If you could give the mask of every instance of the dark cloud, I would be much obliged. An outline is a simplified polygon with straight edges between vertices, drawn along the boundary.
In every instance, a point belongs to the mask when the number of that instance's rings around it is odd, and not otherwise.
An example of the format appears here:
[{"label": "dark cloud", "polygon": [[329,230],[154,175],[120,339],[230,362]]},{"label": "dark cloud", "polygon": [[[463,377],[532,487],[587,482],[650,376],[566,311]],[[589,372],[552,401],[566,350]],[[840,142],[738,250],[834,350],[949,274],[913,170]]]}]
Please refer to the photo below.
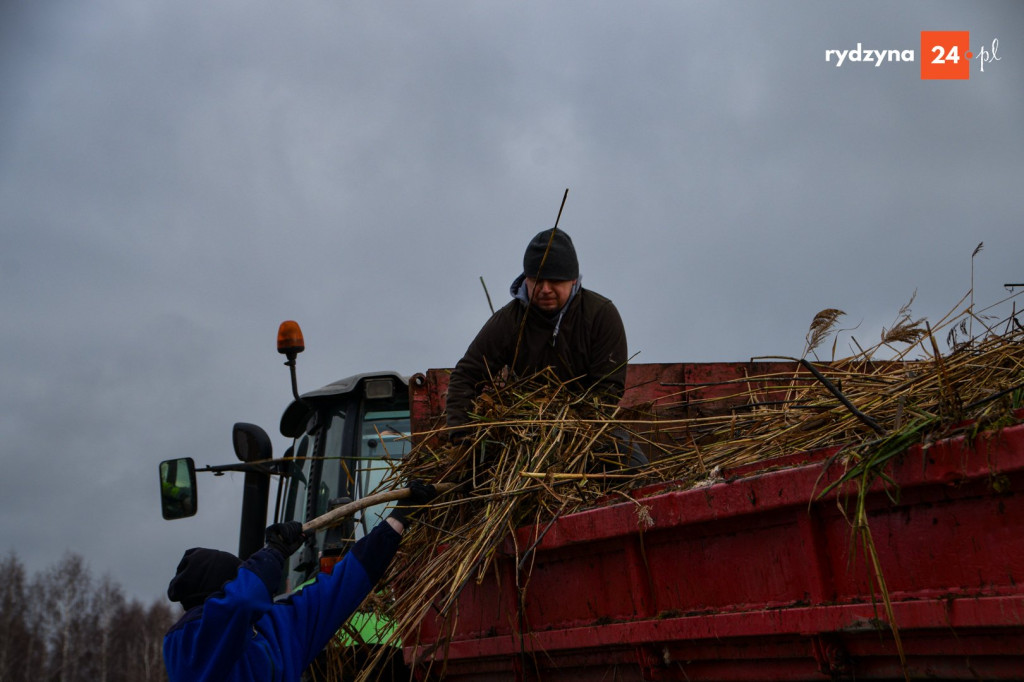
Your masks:
[{"label": "dark cloud", "polygon": [[[161,3],[146,6],[111,0],[99,3],[4,3],[0,8],[0,307],[4,311],[0,443],[4,472],[0,543],[16,550],[31,569],[52,564],[71,548],[145,600],[159,596],[182,549],[196,544],[236,547],[241,480],[203,479],[201,518],[167,524],[158,517],[156,462],[185,454],[204,464],[229,462],[231,423],[257,421],[273,433],[289,396],[288,377],[272,344],[281,319],[302,321],[309,347],[299,373],[304,389],[372,368],[411,372],[454,364],[488,313],[479,276],[500,303],[531,234],[553,223],[565,187],[571,190],[561,224],[577,241],[585,284],[615,299],[626,321],[632,347],[645,362],[743,360],[756,355],[799,354],[812,316],[825,306],[844,309],[859,341],[870,344],[917,289],[914,313],[938,319],[969,289],[974,246],[977,298],[998,301],[1003,283],[1020,279],[1022,71],[1016,36],[1024,34],[1024,14],[1016,2],[704,3],[649,2],[595,9],[591,3],[436,3],[426,6]],[[919,63],[828,65],[826,49],[917,48],[921,30],[967,29],[977,47],[999,38],[1001,59],[962,82],[921,81]]]}]

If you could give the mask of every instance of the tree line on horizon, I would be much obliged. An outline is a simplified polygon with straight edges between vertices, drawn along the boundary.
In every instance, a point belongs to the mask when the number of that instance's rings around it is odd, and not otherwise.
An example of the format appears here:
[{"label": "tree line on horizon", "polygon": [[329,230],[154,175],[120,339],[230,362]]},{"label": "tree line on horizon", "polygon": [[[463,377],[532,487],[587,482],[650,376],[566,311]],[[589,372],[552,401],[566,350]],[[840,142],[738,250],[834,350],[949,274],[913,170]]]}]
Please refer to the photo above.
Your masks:
[{"label": "tree line on horizon", "polygon": [[147,607],[136,599],[127,600],[121,587],[108,575],[95,580],[81,555],[69,552],[58,563],[29,577],[17,555],[13,551],[0,561],[0,682],[23,682],[42,680],[53,682],[166,682],[167,676],[162,657],[162,638],[181,613],[179,608],[160,598]]}]

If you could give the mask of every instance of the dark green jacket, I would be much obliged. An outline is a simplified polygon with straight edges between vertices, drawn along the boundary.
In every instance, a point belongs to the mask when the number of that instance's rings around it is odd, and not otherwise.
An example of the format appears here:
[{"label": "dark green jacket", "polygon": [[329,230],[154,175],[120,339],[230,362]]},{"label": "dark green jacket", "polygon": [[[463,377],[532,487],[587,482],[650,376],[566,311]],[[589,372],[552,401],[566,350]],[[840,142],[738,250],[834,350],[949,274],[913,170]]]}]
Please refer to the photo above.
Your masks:
[{"label": "dark green jacket", "polygon": [[[574,387],[581,391],[592,388],[617,400],[623,394],[628,354],[625,331],[618,311],[610,300],[592,291],[580,288],[567,305],[559,323],[556,316],[546,314],[517,297],[495,313],[484,325],[452,372],[447,395],[447,422],[449,426],[460,426],[468,422],[472,402],[492,376],[497,376],[506,366],[518,377],[529,377],[546,367],[552,367],[560,380],[574,383]],[[521,326],[522,336],[517,353],[516,348]]]}]

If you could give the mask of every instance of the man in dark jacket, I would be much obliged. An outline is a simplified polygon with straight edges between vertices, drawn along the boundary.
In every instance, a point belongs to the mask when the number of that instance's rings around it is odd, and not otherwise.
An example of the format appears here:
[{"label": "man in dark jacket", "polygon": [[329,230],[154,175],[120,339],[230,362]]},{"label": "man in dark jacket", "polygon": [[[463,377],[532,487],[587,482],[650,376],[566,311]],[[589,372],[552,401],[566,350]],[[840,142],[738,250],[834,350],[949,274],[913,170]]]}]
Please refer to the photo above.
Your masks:
[{"label": "man in dark jacket", "polygon": [[563,231],[553,228],[539,233],[529,243],[523,258],[523,272],[511,285],[513,300],[495,313],[485,324],[451,374],[447,397],[447,422],[449,427],[464,426],[469,420],[468,412],[473,401],[489,380],[507,367],[517,377],[528,377],[549,366],[561,381],[572,382],[572,387],[580,392],[589,391],[616,402],[623,394],[626,373],[627,349],[626,335],[618,311],[610,300],[592,291],[582,288],[577,257],[571,238]]},{"label": "man in dark jacket", "polygon": [[163,651],[170,682],[295,681],[371,591],[396,553],[401,535],[416,508],[429,502],[436,494],[434,487],[413,481],[409,486],[411,494],[383,521],[354,545],[329,574],[322,572],[314,582],[282,602],[272,600],[280,585],[284,563],[305,542],[301,524],[295,521],[271,525],[266,532],[267,545],[244,562],[229,553],[200,547],[186,551],[168,588],[169,599],[180,602],[187,611],[165,636]]}]

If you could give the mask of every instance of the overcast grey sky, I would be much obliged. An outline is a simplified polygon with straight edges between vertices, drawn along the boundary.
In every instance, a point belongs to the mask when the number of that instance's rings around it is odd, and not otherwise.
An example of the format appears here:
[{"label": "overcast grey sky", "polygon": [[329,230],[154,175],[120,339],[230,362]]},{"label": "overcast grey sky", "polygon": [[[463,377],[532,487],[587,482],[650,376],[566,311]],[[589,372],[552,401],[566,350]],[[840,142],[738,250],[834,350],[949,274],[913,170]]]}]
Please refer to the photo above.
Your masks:
[{"label": "overcast grey sky", "polygon": [[[0,552],[15,550],[32,572],[57,562],[67,549],[84,555],[95,575],[110,573],[133,595],[147,602],[162,595],[183,548],[201,544],[236,551],[242,476],[202,477],[199,517],[164,523],[158,508],[157,462],[192,455],[200,465],[233,462],[229,429],[235,421],[257,422],[271,432],[278,455],[288,446],[276,429],[291,390],[274,343],[278,322],[296,318],[307,335],[298,378],[304,391],[363,370],[393,369],[407,374],[454,364],[488,314],[479,276],[500,305],[531,235],[553,224],[564,189],[571,189],[560,224],[576,242],[584,284],[616,301],[638,362],[737,361],[760,355],[800,355],[811,317],[825,307],[841,308],[862,345],[874,342],[915,290],[914,316],[942,317],[969,290],[973,248],[986,244],[975,260],[976,299],[997,302],[1006,282],[1021,282],[1024,167],[1024,4],[1017,2],[444,2],[418,3],[3,0],[0,4],[0,458]],[[975,50],[998,39],[998,61],[971,65],[970,80],[921,80],[920,32],[965,29]],[[915,50],[913,63],[825,63],[825,50],[857,48]]]}]

